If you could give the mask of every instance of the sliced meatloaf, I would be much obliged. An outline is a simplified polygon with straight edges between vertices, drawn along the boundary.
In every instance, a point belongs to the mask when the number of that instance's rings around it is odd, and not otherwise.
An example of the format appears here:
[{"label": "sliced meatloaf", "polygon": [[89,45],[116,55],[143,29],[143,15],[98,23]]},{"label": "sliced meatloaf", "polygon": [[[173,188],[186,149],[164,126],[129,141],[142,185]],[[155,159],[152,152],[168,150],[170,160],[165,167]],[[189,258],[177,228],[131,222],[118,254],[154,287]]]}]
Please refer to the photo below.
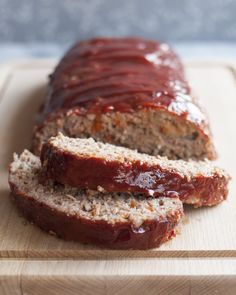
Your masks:
[{"label": "sliced meatloaf", "polygon": [[173,159],[202,159],[207,158],[212,159],[216,156],[211,138],[211,134],[206,116],[192,94],[189,85],[185,79],[182,63],[170,47],[166,44],[148,40],[133,38],[100,38],[77,43],[69,50],[59,63],[54,72],[50,77],[47,99],[41,109],[40,115],[41,119],[35,128],[33,142],[34,153],[39,154],[43,144],[49,138],[56,135],[60,131],[71,137],[92,137],[97,140],[131,148],[152,155],[163,155]]},{"label": "sliced meatloaf", "polygon": [[9,178],[9,183],[17,205],[27,219],[34,223],[47,232],[53,232],[59,237],[68,240],[78,241],[84,243],[92,243],[111,248],[130,249],[146,249],[158,246],[175,235],[175,229],[183,214],[182,202],[177,198],[145,198],[140,195],[135,197],[131,194],[119,193],[103,193],[95,191],[80,189],[49,183],[45,185],[40,184],[39,180],[39,176],[41,172],[41,164],[39,158],[25,150],[19,157],[15,155],[14,162],[10,165]]},{"label": "sliced meatloaf", "polygon": [[197,207],[215,205],[223,201],[227,197],[229,176],[224,170],[217,167],[209,161],[198,161],[169,160],[164,157],[156,157],[139,153],[133,150],[108,144],[104,144],[93,139],[68,138],[60,134],[56,137],[51,137],[42,149],[41,158],[45,176],[58,182],[80,188],[98,189],[110,192],[122,192],[141,193],[148,196],[179,196],[184,203],[191,204]]}]

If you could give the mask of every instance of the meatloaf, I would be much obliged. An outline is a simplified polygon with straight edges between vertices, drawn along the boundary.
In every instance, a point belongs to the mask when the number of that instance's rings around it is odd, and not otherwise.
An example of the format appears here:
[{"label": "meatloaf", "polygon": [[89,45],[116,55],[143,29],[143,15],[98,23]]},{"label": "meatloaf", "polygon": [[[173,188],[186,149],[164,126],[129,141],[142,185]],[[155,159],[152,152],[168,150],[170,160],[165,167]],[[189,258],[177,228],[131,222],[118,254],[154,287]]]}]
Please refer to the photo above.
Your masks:
[{"label": "meatloaf", "polygon": [[35,128],[33,142],[33,151],[39,155],[43,144],[49,138],[56,135],[60,131],[71,137],[92,137],[97,140],[131,148],[152,155],[162,155],[172,159],[215,159],[215,152],[211,138],[208,120],[204,112],[192,94],[190,87],[185,78],[183,66],[180,60],[173,50],[165,43],[135,38],[98,38],[76,43],[63,57],[50,77],[47,97],[40,111],[40,119]]},{"label": "meatloaf", "polygon": [[183,214],[182,202],[177,198],[145,198],[141,195],[135,197],[131,194],[119,193],[103,193],[96,191],[74,188],[57,184],[49,183],[43,186],[39,181],[41,170],[41,164],[39,158],[25,150],[19,157],[16,154],[13,162],[10,166],[9,175],[9,182],[16,204],[27,219],[34,223],[47,232],[54,233],[58,236],[66,240],[72,240],[84,243],[91,243],[106,247],[124,249],[146,249],[156,247],[168,240],[175,235],[175,229]]},{"label": "meatloaf", "polygon": [[65,184],[80,188],[97,189],[104,190],[108,192],[122,192],[141,193],[147,196],[153,196],[157,197],[164,196],[168,197],[177,196],[185,203],[194,205],[195,207],[215,205],[223,201],[227,197],[229,176],[224,170],[217,167],[210,161],[197,161],[169,160],[164,157],[156,157],[139,153],[136,151],[126,148],[98,142],[91,138],[87,139],[73,138],[69,138],[60,134],[56,137],[52,137],[44,145],[41,153],[41,157],[44,173],[44,177]]}]

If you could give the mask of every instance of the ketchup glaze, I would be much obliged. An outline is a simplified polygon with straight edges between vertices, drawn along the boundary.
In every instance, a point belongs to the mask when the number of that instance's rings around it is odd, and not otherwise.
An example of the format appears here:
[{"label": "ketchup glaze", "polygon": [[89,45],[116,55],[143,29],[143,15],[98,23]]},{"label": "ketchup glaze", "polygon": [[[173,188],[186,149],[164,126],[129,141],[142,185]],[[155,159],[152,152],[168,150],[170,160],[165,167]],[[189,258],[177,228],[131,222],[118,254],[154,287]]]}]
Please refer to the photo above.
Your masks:
[{"label": "ketchup glaze", "polygon": [[44,106],[43,113],[44,117],[53,112],[70,110],[74,110],[77,114],[81,115],[91,113],[124,112],[131,113],[144,108],[157,108],[167,110],[179,116],[184,116],[190,121],[201,126],[207,134],[208,132],[207,122],[204,115],[198,105],[194,102],[189,85],[185,79],[183,67],[181,61],[171,48],[167,44],[138,38],[96,38],[90,40],[79,42],[72,47],[61,60],[54,72],[50,77],[48,98]]}]

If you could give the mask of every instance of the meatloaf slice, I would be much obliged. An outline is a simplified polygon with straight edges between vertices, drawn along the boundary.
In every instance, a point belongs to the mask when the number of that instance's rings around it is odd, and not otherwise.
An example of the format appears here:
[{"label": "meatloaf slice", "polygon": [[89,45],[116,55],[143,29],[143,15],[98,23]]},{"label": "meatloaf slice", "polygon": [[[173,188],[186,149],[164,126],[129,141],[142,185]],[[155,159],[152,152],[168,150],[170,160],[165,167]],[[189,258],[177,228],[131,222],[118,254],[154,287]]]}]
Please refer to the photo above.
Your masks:
[{"label": "meatloaf slice", "polygon": [[41,119],[34,130],[33,148],[34,152],[39,155],[43,143],[52,136],[56,136],[59,131],[71,137],[78,137],[83,138],[92,137],[97,140],[131,148],[152,155],[162,155],[174,159],[202,159],[206,158],[213,159],[215,154],[208,122],[205,114],[192,94],[189,86],[185,79],[182,63],[172,49],[166,44],[148,40],[131,38],[100,38],[77,43],[67,53],[59,63],[54,72],[50,77],[47,99],[42,107],[40,115]]},{"label": "meatloaf slice", "polygon": [[41,172],[41,164],[39,158],[25,150],[19,157],[15,155],[13,163],[10,165],[9,176],[9,183],[17,205],[27,219],[34,223],[47,232],[54,232],[58,237],[68,240],[78,241],[84,243],[92,243],[111,248],[130,249],[146,249],[161,246],[159,245],[168,240],[175,235],[175,229],[183,214],[182,202],[177,198],[145,198],[141,195],[135,197],[131,194],[119,193],[103,193],[95,191],[80,189],[49,183],[45,185],[40,184],[39,180],[39,176]]},{"label": "meatloaf slice", "polygon": [[179,196],[184,203],[191,204],[197,207],[215,205],[223,201],[227,197],[229,176],[224,170],[217,167],[210,161],[198,161],[169,160],[164,157],[156,157],[140,153],[126,148],[98,142],[91,138],[88,139],[70,138],[60,134],[56,137],[52,137],[43,147],[41,155],[41,159],[46,178],[50,178],[58,182],[80,188],[97,189],[104,190],[108,192],[122,192],[141,193],[148,196]]}]

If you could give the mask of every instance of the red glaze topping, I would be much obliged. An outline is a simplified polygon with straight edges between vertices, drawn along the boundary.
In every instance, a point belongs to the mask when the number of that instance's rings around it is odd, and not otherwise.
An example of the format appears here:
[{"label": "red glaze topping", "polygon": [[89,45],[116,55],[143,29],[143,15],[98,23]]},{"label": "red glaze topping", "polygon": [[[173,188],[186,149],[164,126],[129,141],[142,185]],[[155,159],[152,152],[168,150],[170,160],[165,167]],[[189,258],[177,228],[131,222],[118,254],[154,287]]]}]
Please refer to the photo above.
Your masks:
[{"label": "red glaze topping", "polygon": [[214,174],[208,176],[200,175],[192,176],[190,179],[171,169],[164,169],[158,165],[150,165],[138,161],[121,163],[117,161],[108,161],[98,158],[92,157],[88,158],[84,157],[80,157],[57,149],[50,146],[50,144],[44,144],[41,154],[41,161],[44,167],[44,175],[42,179],[46,177],[46,179],[50,178],[60,183],[80,188],[86,188],[96,190],[99,186],[109,192],[126,192],[142,194],[147,196],[164,197],[179,197],[181,201],[188,203],[192,203],[196,206],[216,205],[226,199],[228,191],[228,184],[229,178],[223,175]]},{"label": "red glaze topping", "polygon": [[121,112],[133,112],[145,108],[163,108],[180,116],[184,116],[189,120],[203,127],[207,125],[205,121],[204,116],[199,108],[193,101],[188,83],[185,81],[183,67],[179,59],[167,44],[135,38],[100,38],[77,43],[63,58],[50,78],[50,91],[47,102],[44,107],[43,114],[46,115],[53,111],[73,109],[80,115],[88,113],[101,113],[118,111]]},{"label": "red glaze topping", "polygon": [[23,194],[11,183],[9,183],[13,192],[15,201],[17,205],[25,217],[31,222],[35,223],[42,229],[48,232],[54,232],[60,239],[77,241],[85,244],[89,243],[108,248],[119,249],[138,249],[143,250],[158,247],[163,243],[175,236],[175,228],[183,214],[182,208],[168,213],[167,218],[150,220],[145,221],[139,229],[134,228],[130,222],[110,224],[104,221],[93,221],[66,215],[66,213],[54,210],[46,205]]}]

